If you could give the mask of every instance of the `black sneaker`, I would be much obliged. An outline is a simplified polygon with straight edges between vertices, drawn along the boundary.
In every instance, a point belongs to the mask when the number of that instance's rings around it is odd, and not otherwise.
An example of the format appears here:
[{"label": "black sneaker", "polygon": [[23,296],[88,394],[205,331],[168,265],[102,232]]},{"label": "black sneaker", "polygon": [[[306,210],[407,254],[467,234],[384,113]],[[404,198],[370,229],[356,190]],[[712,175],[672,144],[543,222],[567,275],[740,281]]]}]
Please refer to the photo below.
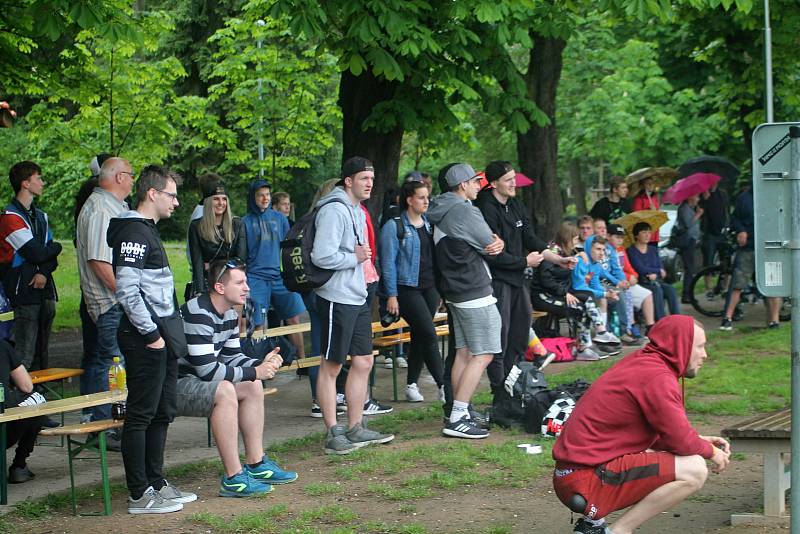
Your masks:
[{"label": "black sneaker", "polygon": [[720,330],[727,331],[731,331],[733,327],[732,326],[732,320],[726,317],[724,317],[719,328]]},{"label": "black sneaker", "polygon": [[393,411],[393,407],[387,405],[383,405],[374,399],[368,399],[364,406],[363,413],[365,415],[376,415],[389,413]]},{"label": "black sneaker", "polygon": [[478,427],[478,426],[468,415],[464,415],[459,421],[446,423],[442,431],[445,436],[456,437],[468,439],[482,439],[489,436],[489,432],[486,430]]},{"label": "black sneaker", "polygon": [[8,482],[12,484],[18,484],[27,482],[35,478],[35,474],[29,470],[27,466],[23,467],[11,466],[9,469]]},{"label": "black sneaker", "polygon": [[485,430],[489,430],[491,426],[490,422],[490,418],[483,413],[479,412],[475,410],[470,406],[468,410],[472,421],[476,425],[480,428]]},{"label": "black sneaker", "polygon": [[607,356],[605,357],[618,355],[621,351],[620,352],[620,347],[613,345],[603,344],[599,343],[595,343],[594,346],[602,353],[601,357],[602,359],[602,355]]},{"label": "black sneaker", "polygon": [[573,534],[612,534],[612,532],[607,526],[605,521],[600,525],[596,525],[589,522],[582,518],[576,522],[574,527]]},{"label": "black sneaker", "polygon": [[[323,416],[320,406],[315,402],[312,401],[312,407],[310,412],[310,416],[314,418],[322,418]],[[336,413],[336,417],[342,416],[346,411],[346,407],[343,408],[341,405],[337,404]]]},{"label": "black sneaker", "polygon": [[769,323],[767,328],[770,329],[776,329],[780,327],[780,323],[776,321],[773,321]]}]

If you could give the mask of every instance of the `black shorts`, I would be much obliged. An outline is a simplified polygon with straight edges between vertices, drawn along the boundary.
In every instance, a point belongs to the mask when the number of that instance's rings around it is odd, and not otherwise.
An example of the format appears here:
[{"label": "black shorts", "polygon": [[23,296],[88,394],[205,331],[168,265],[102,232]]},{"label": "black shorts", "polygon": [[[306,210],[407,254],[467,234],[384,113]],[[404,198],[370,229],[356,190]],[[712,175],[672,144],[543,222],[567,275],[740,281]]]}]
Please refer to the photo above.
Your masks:
[{"label": "black shorts", "polygon": [[320,318],[321,327],[320,344],[322,358],[340,364],[345,363],[348,355],[353,356],[372,355],[372,334],[370,309],[367,303],[360,305],[353,305],[331,302],[317,295],[317,308]]}]

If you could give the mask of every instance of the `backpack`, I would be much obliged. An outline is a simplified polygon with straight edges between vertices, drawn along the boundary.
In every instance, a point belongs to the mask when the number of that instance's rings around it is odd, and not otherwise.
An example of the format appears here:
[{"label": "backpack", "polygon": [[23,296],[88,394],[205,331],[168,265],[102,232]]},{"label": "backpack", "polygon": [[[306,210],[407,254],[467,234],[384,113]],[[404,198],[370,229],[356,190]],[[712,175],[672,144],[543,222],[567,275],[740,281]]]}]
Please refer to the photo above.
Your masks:
[{"label": "backpack", "polygon": [[[291,292],[307,292],[320,287],[329,281],[333,274],[334,270],[320,268],[313,264],[311,257],[312,250],[316,232],[316,215],[323,206],[336,202],[347,205],[343,200],[334,198],[322,206],[315,207],[312,211],[301,218],[291,227],[285,238],[280,244],[281,275],[285,286]],[[357,232],[354,217],[353,220],[353,230],[357,244],[361,245]]]},{"label": "backpack", "polygon": [[[545,376],[534,363],[523,361],[516,364],[506,381],[513,380],[512,395],[504,388],[497,391],[494,396],[491,421],[502,427],[509,427],[515,425],[524,425],[532,408],[540,405],[549,392]],[[548,401],[542,410],[546,410],[551,405]]]},{"label": "backpack", "polygon": [[[573,361],[575,358],[573,351],[575,340],[567,337],[550,337],[539,339],[548,352],[554,353],[557,357],[552,361],[557,362],[562,362]],[[531,361],[535,359],[532,349],[528,349],[525,355],[526,360]]]}]

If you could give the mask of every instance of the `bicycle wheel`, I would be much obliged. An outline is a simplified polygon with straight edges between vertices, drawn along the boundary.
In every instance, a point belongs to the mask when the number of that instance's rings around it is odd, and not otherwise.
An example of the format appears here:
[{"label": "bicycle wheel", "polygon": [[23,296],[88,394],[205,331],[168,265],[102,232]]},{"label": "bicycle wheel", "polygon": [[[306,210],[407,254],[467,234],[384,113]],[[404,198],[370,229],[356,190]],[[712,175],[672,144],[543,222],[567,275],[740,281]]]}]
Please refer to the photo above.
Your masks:
[{"label": "bicycle wheel", "polygon": [[[695,310],[704,315],[711,317],[721,317],[724,311],[728,287],[731,277],[730,272],[718,265],[714,265],[702,269],[696,273],[691,282],[692,286],[691,303]],[[706,286],[706,278],[708,278],[709,282]]]}]

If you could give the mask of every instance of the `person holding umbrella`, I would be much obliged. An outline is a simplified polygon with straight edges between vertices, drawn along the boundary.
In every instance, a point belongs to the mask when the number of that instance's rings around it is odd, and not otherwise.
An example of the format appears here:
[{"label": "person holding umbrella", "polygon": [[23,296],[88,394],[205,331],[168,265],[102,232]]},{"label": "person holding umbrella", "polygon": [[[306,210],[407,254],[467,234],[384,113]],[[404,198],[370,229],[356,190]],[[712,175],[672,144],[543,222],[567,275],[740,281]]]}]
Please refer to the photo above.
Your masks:
[{"label": "person holding umbrella", "polygon": [[[645,210],[660,210],[660,205],[657,193],[657,187],[664,186],[678,174],[674,169],[667,167],[659,167],[653,168],[647,167],[633,172],[626,177],[626,181],[634,190],[638,185],[639,191],[632,200],[631,211],[634,212]],[[659,231],[654,227],[651,237],[651,244],[657,245],[659,241]]]},{"label": "person holding umbrella", "polygon": [[680,203],[678,210],[677,223],[676,227],[682,227],[685,233],[682,246],[678,249],[684,263],[683,286],[681,302],[685,304],[690,304],[692,300],[692,286],[691,282],[696,270],[695,251],[701,235],[700,228],[700,220],[703,215],[704,211],[699,205],[699,195],[695,194]]}]

